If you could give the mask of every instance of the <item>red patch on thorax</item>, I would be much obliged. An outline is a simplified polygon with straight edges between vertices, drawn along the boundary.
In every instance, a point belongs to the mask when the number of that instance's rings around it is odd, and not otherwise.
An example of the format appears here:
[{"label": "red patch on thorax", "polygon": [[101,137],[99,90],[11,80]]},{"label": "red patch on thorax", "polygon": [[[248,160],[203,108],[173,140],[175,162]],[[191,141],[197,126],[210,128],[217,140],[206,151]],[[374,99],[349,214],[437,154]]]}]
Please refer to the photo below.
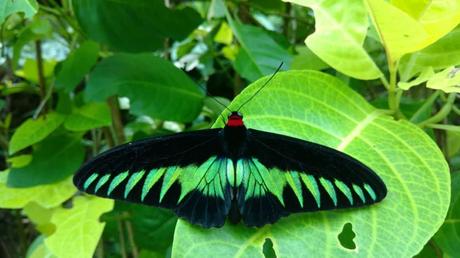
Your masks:
[{"label": "red patch on thorax", "polygon": [[235,127],[244,126],[243,120],[241,116],[235,115],[231,115],[228,120],[227,122],[227,126],[231,127]]}]

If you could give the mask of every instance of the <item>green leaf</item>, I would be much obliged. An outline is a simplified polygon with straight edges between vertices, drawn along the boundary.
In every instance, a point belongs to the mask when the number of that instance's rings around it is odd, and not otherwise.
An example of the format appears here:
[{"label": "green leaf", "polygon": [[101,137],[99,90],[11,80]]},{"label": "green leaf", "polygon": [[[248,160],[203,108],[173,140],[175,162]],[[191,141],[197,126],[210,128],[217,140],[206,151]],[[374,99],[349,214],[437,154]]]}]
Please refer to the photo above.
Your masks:
[{"label": "green leaf", "polygon": [[460,126],[457,126],[457,131],[451,130],[447,131],[447,143],[448,157],[452,157],[460,151]]},{"label": "green leaf", "polygon": [[53,211],[53,209],[47,208],[45,208],[35,202],[29,202],[22,210],[24,214],[28,217],[30,221],[34,223],[36,229],[41,233],[47,236],[51,235],[55,231],[55,227],[51,222],[51,218]]},{"label": "green leaf", "polygon": [[105,103],[101,103],[93,102],[85,105],[81,107],[74,109],[72,113],[66,119],[64,126],[67,129],[71,131],[86,131],[92,129],[111,125],[111,114],[108,105]]},{"label": "green leaf", "polygon": [[446,219],[443,225],[434,237],[437,244],[442,250],[444,254],[450,257],[456,257],[460,252],[460,191],[460,173],[452,173],[452,193],[450,209]]},{"label": "green leaf", "polygon": [[105,225],[105,223],[99,222],[99,217],[104,213],[112,210],[114,201],[97,197],[79,196],[74,198],[72,208],[60,208],[53,213],[51,221],[56,227],[55,233],[45,239],[45,244],[52,253],[58,257],[75,258],[88,258],[92,257]]},{"label": "green leaf", "polygon": [[434,70],[438,70],[453,66],[460,64],[460,48],[458,47],[460,44],[460,27],[458,27],[433,44],[417,52],[404,56],[399,63],[399,72],[401,77],[401,81],[407,81],[415,75],[421,72],[428,67],[432,67]]},{"label": "green leaf", "polygon": [[8,16],[14,13],[20,12],[24,13],[24,14],[26,18],[30,18],[35,15],[38,9],[38,5],[36,1],[34,0],[2,0],[0,3],[0,25],[3,24],[3,23]]},{"label": "green leaf", "polygon": [[[40,83],[39,82],[38,68],[37,61],[34,59],[26,59],[26,60],[22,69],[15,71],[15,75],[16,75],[36,84]],[[53,74],[54,68],[56,64],[56,61],[52,60],[44,60],[43,65],[43,74],[45,78],[46,79],[52,76]]]},{"label": "green leaf", "polygon": [[300,53],[294,57],[290,68],[294,70],[298,69],[313,70],[320,70],[330,67],[325,63],[307,47],[303,46],[304,47],[298,47],[296,50]]},{"label": "green leaf", "polygon": [[148,54],[117,54],[105,59],[97,65],[91,74],[84,93],[87,100],[92,101],[104,101],[110,96],[114,95],[125,96],[130,99],[131,112],[137,115],[147,115],[159,119],[186,122],[194,120],[201,110],[203,98],[203,95],[196,85],[186,74],[164,59]]},{"label": "green leaf", "polygon": [[[291,71],[279,73],[261,93],[246,105],[242,109],[247,127],[291,136],[302,139],[316,142],[343,151],[368,165],[382,177],[388,189],[388,195],[381,203],[365,208],[297,214],[287,217],[274,224],[257,229],[238,225],[226,224],[223,228],[210,230],[191,225],[180,219],[175,232],[172,256],[183,257],[200,257],[211,253],[228,257],[264,257],[262,250],[266,237],[271,240],[277,257],[296,257],[300,254],[307,254],[312,257],[410,257],[418,253],[442,224],[449,205],[450,181],[448,166],[441,152],[433,141],[418,127],[404,120],[396,121],[373,107],[360,96],[337,79],[329,75],[312,71]],[[355,235],[356,250],[343,249],[337,237],[346,223],[351,223]],[[228,107],[233,111],[256,92],[268,78],[262,78],[245,89]],[[396,248],[403,243],[405,248]],[[222,126],[222,120],[217,125]]]},{"label": "green leaf", "polygon": [[401,81],[397,83],[398,87],[404,90],[408,90],[414,86],[420,85],[421,84],[427,81],[433,77],[435,73],[434,72],[432,67],[425,67],[427,68],[423,70],[418,77],[408,82],[405,82]]},{"label": "green leaf", "polygon": [[241,76],[251,81],[253,81],[265,75],[272,74],[283,61],[283,70],[288,68],[290,65],[292,57],[290,53],[269,36],[269,34],[262,29],[251,25],[245,25],[233,20],[228,13],[227,18],[229,24],[241,45],[241,47],[234,63],[235,68]]},{"label": "green leaf", "polygon": [[57,183],[26,188],[12,188],[6,185],[8,174],[11,172],[2,172],[0,175],[0,207],[7,209],[18,209],[24,207],[31,202],[35,202],[43,207],[48,208],[56,207],[72,196],[77,191],[72,182],[71,177]]},{"label": "green leaf", "polygon": [[35,239],[29,247],[28,252],[27,250],[26,258],[57,258],[50,251],[46,246],[44,242],[44,237],[45,236],[41,235]]},{"label": "green leaf", "polygon": [[173,240],[173,236],[177,218],[171,211],[163,209],[152,209],[152,207],[124,202],[117,202],[113,211],[103,216],[103,219],[108,223],[103,234],[112,237],[119,234],[119,226],[120,218],[122,218],[123,223],[129,223],[133,233],[134,241],[139,249],[148,249],[163,253],[163,257],[165,257],[166,251],[172,244]]},{"label": "green leaf", "polygon": [[[460,21],[460,1],[456,0],[450,1],[433,1],[421,3],[417,1],[393,0],[392,4],[384,0],[366,0],[369,12],[371,15],[374,25],[379,33],[381,41],[385,47],[390,62],[394,62],[400,59],[404,55],[424,48],[432,44],[457,26]],[[423,11],[420,9],[422,4]]]},{"label": "green leaf", "polygon": [[59,127],[64,121],[65,117],[57,113],[50,113],[35,119],[30,118],[20,125],[16,130],[11,139],[9,147],[9,153],[12,154],[27,147],[36,143],[42,140]]},{"label": "green leaf", "polygon": [[95,65],[99,55],[99,46],[97,43],[90,41],[85,41],[80,47],[70,54],[67,58],[60,66],[60,70],[57,72],[56,77],[55,85],[56,89],[62,89],[69,92],[73,90],[77,85],[91,69]]},{"label": "green leaf", "polygon": [[427,82],[427,87],[432,89],[441,90],[447,93],[450,93],[455,92],[460,93],[460,68],[450,67],[448,67],[442,71],[435,74],[430,77],[430,78]]},{"label": "green leaf", "polygon": [[33,153],[32,161],[26,166],[18,168],[12,168],[8,178],[8,186],[13,187],[28,187],[53,183],[62,180],[72,174],[75,173],[82,163],[84,158],[84,149],[80,142],[81,138],[79,136],[56,133],[47,138],[37,146]]},{"label": "green leaf", "polygon": [[369,24],[365,7],[362,1],[348,0],[339,1],[327,0],[315,1],[317,0],[285,0],[287,1],[311,8],[314,11],[316,23],[314,33],[307,37],[305,43],[314,53],[330,66],[342,73],[355,78],[366,80],[375,79],[383,76],[381,72],[369,55],[365,50],[363,46]]},{"label": "green leaf", "polygon": [[163,48],[166,37],[176,40],[182,40],[192,32],[201,22],[201,18],[199,14],[191,8],[186,8],[174,10],[165,7],[163,0],[152,0],[148,1],[140,0],[121,1],[115,0],[80,0],[72,2],[76,17],[83,31],[87,34],[89,38],[103,44],[106,44],[116,50],[131,52],[144,52],[151,51]]}]

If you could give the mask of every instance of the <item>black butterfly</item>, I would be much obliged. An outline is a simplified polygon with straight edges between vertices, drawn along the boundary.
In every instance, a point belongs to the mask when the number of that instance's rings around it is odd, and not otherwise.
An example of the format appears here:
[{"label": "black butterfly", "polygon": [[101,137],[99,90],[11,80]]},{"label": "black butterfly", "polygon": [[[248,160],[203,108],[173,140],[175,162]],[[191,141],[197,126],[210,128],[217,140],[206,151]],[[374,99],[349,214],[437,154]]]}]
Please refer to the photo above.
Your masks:
[{"label": "black butterfly", "polygon": [[386,196],[387,190],[385,184],[376,173],[357,160],[332,148],[287,136],[246,128],[243,122],[243,115],[232,111],[224,128],[195,131],[148,139],[121,145],[98,156],[83,166],[74,177],[74,183],[82,191],[104,197],[123,200],[172,209],[178,216],[203,227],[223,227],[227,216],[231,222],[236,223],[242,219],[247,226],[262,226],[268,223],[273,223],[283,216],[296,212],[324,210],[364,206],[381,201]]}]

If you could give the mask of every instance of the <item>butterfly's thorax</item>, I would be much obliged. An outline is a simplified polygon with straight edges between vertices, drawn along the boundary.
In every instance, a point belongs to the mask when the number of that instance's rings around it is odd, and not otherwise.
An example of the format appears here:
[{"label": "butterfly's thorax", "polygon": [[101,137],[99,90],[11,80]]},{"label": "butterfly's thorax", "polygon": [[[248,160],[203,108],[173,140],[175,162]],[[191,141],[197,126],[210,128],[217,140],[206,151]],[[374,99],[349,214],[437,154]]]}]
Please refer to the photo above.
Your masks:
[{"label": "butterfly's thorax", "polygon": [[233,127],[229,126],[225,126],[223,133],[224,149],[225,154],[229,156],[234,161],[238,160],[242,155],[244,151],[246,142],[247,132],[247,128],[243,125],[244,126]]}]

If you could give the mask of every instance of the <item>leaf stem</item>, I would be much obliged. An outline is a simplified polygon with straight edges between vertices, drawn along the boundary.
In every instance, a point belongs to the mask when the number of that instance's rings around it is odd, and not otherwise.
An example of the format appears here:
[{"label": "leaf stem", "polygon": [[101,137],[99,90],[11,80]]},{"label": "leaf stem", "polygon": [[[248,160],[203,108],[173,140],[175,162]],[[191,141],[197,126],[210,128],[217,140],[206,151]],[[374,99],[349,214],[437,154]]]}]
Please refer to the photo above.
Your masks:
[{"label": "leaf stem", "polygon": [[388,103],[390,110],[392,110],[395,117],[401,119],[402,115],[399,109],[399,105],[400,97],[398,99],[397,87],[396,89],[397,77],[397,73],[398,61],[394,62],[390,60],[389,60],[388,64],[389,68],[389,71],[390,79],[387,90],[388,90]]},{"label": "leaf stem", "polygon": [[410,121],[416,123],[420,121],[418,120],[422,114],[428,110],[429,108],[433,106],[433,104],[440,95],[441,92],[438,90],[431,94],[421,107],[418,109],[410,119]]},{"label": "leaf stem", "polygon": [[126,246],[125,241],[123,228],[123,224],[121,219],[120,219],[117,221],[119,234],[120,248],[122,250],[120,250],[122,257],[123,258],[127,258]]},{"label": "leaf stem", "polygon": [[116,146],[125,142],[125,137],[124,132],[121,115],[118,102],[118,97],[116,96],[113,96],[109,97],[108,102],[111,111],[112,119],[112,124],[115,131],[115,140]]},{"label": "leaf stem", "polygon": [[37,66],[38,78],[40,94],[43,103],[46,97],[46,83],[44,74],[43,61],[42,53],[41,42],[40,40],[36,40],[35,43],[36,54]]},{"label": "leaf stem", "polygon": [[[133,258],[137,258],[139,255],[137,247],[134,239],[134,235],[132,225],[130,221],[129,220],[125,220],[125,225],[128,237],[128,240],[131,247],[132,256]],[[127,216],[129,216],[128,214]]]},{"label": "leaf stem", "polygon": [[442,108],[433,116],[419,123],[418,126],[423,128],[424,127],[429,124],[435,124],[442,121],[443,119],[447,117],[452,109],[456,97],[456,93],[450,93],[448,97],[446,102]]}]

